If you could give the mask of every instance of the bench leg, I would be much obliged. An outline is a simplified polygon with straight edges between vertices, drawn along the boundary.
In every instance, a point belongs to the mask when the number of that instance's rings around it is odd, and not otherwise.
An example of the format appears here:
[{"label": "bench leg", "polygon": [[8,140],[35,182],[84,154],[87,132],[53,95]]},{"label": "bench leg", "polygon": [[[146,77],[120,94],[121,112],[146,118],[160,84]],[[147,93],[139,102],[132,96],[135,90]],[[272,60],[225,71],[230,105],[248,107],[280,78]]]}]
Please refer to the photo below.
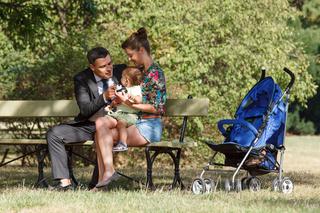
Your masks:
[{"label": "bench leg", "polygon": [[38,150],[33,150],[35,151],[31,151],[27,153],[26,153],[21,156],[15,158],[6,162],[1,163],[0,166],[1,167],[6,165],[10,163],[25,157],[27,156],[38,152]]},{"label": "bench leg", "polygon": [[8,147],[5,151],[4,155],[0,163],[0,166],[4,163],[6,158],[9,151]]},{"label": "bench leg", "polygon": [[38,177],[37,181],[35,185],[35,187],[40,188],[47,188],[48,186],[48,184],[45,177],[44,176],[44,171],[43,173],[44,165],[44,160],[47,154],[48,150],[46,145],[37,145],[36,147],[37,151],[36,153],[38,164]]},{"label": "bench leg", "polygon": [[184,186],[181,179],[180,174],[180,161],[181,153],[181,149],[178,149],[175,156],[171,150],[167,152],[171,157],[173,161],[175,169],[174,174],[173,182],[171,186],[171,189],[175,189],[173,188],[177,187],[177,183],[179,185],[181,189],[184,189]]},{"label": "bench leg", "polygon": [[155,157],[158,155],[155,155],[156,153],[151,157],[150,152],[151,152],[150,147],[146,147],[145,149],[147,164],[147,174],[146,187],[149,189],[153,190],[155,189],[152,179],[152,169],[153,163],[155,159]]},{"label": "bench leg", "polygon": [[88,186],[88,188],[89,190],[95,187],[98,182],[99,174],[98,166],[97,161],[96,159],[94,166],[95,164],[94,169],[92,175],[91,180]]},{"label": "bench leg", "polygon": [[150,154],[150,150],[148,146],[147,148],[146,146],[145,151],[147,163],[147,174],[146,187],[149,189],[153,189],[154,187],[152,179],[152,163]]},{"label": "bench leg", "polygon": [[[156,148],[146,147],[145,152],[146,152],[147,168],[147,178],[146,187],[149,189],[155,189],[152,179],[152,168],[156,157],[161,153],[167,154],[170,155],[173,161],[175,170],[174,169],[174,174],[173,181],[171,187],[172,190],[178,186],[182,189],[184,189],[184,186],[181,179],[180,174],[180,165],[181,149],[163,149]],[[154,154],[151,156],[150,152],[154,150]],[[172,151],[174,151],[176,150],[176,154]]]},{"label": "bench leg", "polygon": [[68,163],[69,175],[73,182],[74,182],[75,186],[78,186],[79,184],[75,177],[73,173],[72,160],[72,154],[73,154],[72,150],[72,146],[69,146],[65,148],[67,149]]}]

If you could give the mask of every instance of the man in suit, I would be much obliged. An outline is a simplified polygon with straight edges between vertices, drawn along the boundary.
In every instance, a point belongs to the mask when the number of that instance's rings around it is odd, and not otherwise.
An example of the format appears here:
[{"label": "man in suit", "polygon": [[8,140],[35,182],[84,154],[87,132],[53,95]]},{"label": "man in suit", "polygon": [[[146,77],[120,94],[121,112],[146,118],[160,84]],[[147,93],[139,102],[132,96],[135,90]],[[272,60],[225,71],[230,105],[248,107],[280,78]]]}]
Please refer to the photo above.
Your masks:
[{"label": "man in suit", "polygon": [[47,142],[51,160],[53,179],[60,181],[54,188],[58,190],[65,190],[72,189],[73,187],[70,177],[68,166],[68,162],[65,144],[78,142],[82,142],[88,140],[93,140],[96,129],[95,124],[95,119],[98,117],[103,116],[103,108],[109,104],[110,104],[115,92],[115,88],[112,84],[118,83],[117,79],[113,75],[113,64],[108,50],[102,47],[92,48],[87,54],[87,58],[89,63],[89,68],[88,68],[74,76],[74,88],[77,104],[80,110],[80,112],[74,120],[70,122],[52,127],[47,133]]}]

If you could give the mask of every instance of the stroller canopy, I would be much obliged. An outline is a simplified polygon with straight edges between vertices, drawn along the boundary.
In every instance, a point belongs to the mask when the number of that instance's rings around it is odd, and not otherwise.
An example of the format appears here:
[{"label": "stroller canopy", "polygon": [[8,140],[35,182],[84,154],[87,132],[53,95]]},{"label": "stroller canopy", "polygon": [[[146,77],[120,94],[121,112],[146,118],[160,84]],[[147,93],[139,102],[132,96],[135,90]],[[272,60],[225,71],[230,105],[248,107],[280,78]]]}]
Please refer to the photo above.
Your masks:
[{"label": "stroller canopy", "polygon": [[[271,77],[267,77],[256,84],[248,93],[244,98],[238,108],[235,114],[236,121],[245,121],[249,123],[258,131],[258,130],[262,131],[262,135],[254,145],[253,142],[256,138],[256,133],[247,126],[239,123],[234,124],[228,137],[227,137],[225,142],[233,142],[245,147],[253,146],[258,148],[265,146],[268,142],[278,147],[283,143],[283,139],[285,120],[286,113],[285,110],[285,106],[283,102],[279,101],[282,95],[281,89],[274,81]],[[268,111],[271,107],[273,108]]]},{"label": "stroller canopy", "polygon": [[237,110],[235,114],[235,117],[240,117],[245,118],[261,116],[266,112],[271,102],[274,98],[275,84],[272,78],[268,77],[256,84],[248,93],[242,101]]}]

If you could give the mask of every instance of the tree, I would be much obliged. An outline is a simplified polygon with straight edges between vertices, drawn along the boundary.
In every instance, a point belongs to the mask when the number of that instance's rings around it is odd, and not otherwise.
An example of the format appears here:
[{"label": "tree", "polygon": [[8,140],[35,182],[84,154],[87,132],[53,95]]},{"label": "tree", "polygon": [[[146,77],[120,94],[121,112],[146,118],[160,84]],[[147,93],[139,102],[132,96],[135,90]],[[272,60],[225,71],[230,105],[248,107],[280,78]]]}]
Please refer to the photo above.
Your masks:
[{"label": "tree", "polygon": [[306,25],[307,26],[311,26],[313,25],[320,26],[320,1],[318,0],[308,0],[306,1],[305,1],[303,6],[302,8],[304,15],[304,22]]},{"label": "tree", "polygon": [[[33,1],[23,0],[16,1],[0,1],[0,45],[3,47],[0,51],[0,56],[2,56],[0,63],[1,70],[0,74],[1,78],[0,81],[4,89],[0,94],[5,98],[31,99],[36,97],[41,99],[64,98],[73,98],[73,87],[70,81],[74,73],[82,69],[85,65],[84,55],[88,48],[86,42],[86,35],[85,31],[90,28],[93,24],[96,13],[95,9],[95,5],[92,0],[59,1],[55,0],[46,1],[38,0]],[[43,76],[42,80],[38,76]]]},{"label": "tree", "polygon": [[[286,0],[273,1],[269,0],[245,1],[223,0],[117,0],[81,0],[67,1],[19,0],[14,2],[1,0],[0,13],[0,78],[1,96],[6,99],[73,99],[73,87],[72,76],[87,66],[85,55],[88,48],[99,45],[105,46],[110,50],[114,63],[126,63],[126,57],[120,47],[122,41],[141,26],[147,28],[152,47],[152,55],[165,71],[168,88],[169,97],[186,97],[189,93],[194,97],[208,97],[210,101],[209,117],[203,120],[197,119],[190,120],[188,136],[199,138],[204,137],[216,138],[215,124],[218,119],[232,116],[241,100],[259,78],[261,66],[266,66],[269,72],[283,88],[288,82],[288,78],[281,70],[285,66],[293,70],[297,78],[292,93],[291,99],[303,104],[316,92],[316,86],[310,73],[306,72],[308,61],[301,42],[295,40],[296,29],[287,25],[289,21],[294,22],[300,15]],[[209,150],[200,145],[199,152],[190,152],[203,158]],[[173,121],[171,125],[173,130],[176,125]],[[21,7],[13,7],[17,3]]]},{"label": "tree", "polygon": [[[28,0],[20,0],[16,1],[0,1],[0,22],[2,31],[12,42],[15,48],[22,49],[29,47],[34,51],[46,51],[51,47],[60,43],[71,34],[83,33],[92,23],[96,14],[96,9],[93,0],[62,0],[64,1],[52,0],[47,1],[39,0],[30,1]],[[47,47],[47,49],[40,48],[38,47]],[[46,46],[42,44],[46,42]]]},{"label": "tree", "polygon": [[[318,0],[306,0],[299,4],[299,6],[292,4],[297,7],[301,10],[301,14],[298,19],[294,23],[290,23],[296,28],[297,33],[296,36],[296,41],[300,42],[303,46],[308,60],[310,65],[307,70],[312,76],[317,86],[320,84],[320,72],[319,74],[320,66],[319,62],[320,46],[320,27],[319,29],[320,19],[319,13],[320,1]],[[294,132],[302,134],[305,133],[311,133],[315,131],[311,129],[315,129],[318,134],[320,133],[320,115],[319,111],[320,97],[320,88],[318,87],[316,95],[308,100],[307,104],[302,107],[301,103],[297,103],[292,104],[291,109],[292,114],[289,114],[289,119],[294,121],[291,126],[295,128]]]},{"label": "tree", "polygon": [[[284,0],[277,1],[265,0],[251,1],[213,0],[190,1],[184,0],[167,1],[163,0],[156,1],[148,0],[102,0],[92,1],[88,10],[84,7],[78,6],[90,1],[20,1],[25,5],[40,5],[44,12],[45,16],[38,29],[39,38],[35,37],[28,46],[14,45],[20,39],[9,35],[7,21],[2,22],[1,28],[7,39],[12,42],[13,50],[24,49],[34,61],[27,63],[16,74],[24,85],[16,86],[17,90],[10,90],[5,94],[17,94],[20,90],[31,97],[46,98],[72,98],[72,87],[71,76],[86,64],[84,54],[88,47],[99,45],[106,46],[111,51],[114,62],[126,62],[125,56],[120,47],[121,42],[132,32],[142,26],[146,27],[149,33],[154,57],[164,69],[167,77],[169,97],[175,97],[190,94],[196,97],[207,97],[211,100],[210,111],[210,117],[206,122],[197,120],[194,126],[201,128],[205,125],[214,126],[218,119],[232,116],[241,100],[248,91],[258,81],[261,66],[267,66],[270,74],[283,86],[288,82],[287,77],[281,70],[285,65],[295,72],[297,80],[292,92],[292,99],[306,104],[307,99],[314,94],[316,88],[311,75],[306,70],[308,62],[300,44],[294,40],[294,29],[287,26],[288,20],[294,20],[300,14]],[[42,72],[47,78],[40,83],[33,78],[35,72]],[[42,84],[49,85],[52,89],[42,93],[36,88],[43,88]],[[83,12],[94,11],[89,22]],[[2,73],[10,73],[15,67],[10,67]],[[206,128],[211,135],[212,128]],[[198,131],[197,127],[191,129]]]}]

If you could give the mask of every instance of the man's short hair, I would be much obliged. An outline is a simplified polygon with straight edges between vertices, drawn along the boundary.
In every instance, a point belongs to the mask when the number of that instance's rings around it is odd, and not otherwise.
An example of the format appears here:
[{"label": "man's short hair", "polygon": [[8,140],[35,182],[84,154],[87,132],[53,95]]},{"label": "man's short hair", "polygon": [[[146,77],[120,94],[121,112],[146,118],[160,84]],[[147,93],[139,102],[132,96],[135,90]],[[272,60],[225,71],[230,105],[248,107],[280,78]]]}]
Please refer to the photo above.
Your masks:
[{"label": "man's short hair", "polygon": [[88,51],[87,56],[87,57],[89,64],[94,64],[96,59],[100,58],[104,58],[109,55],[109,51],[106,48],[102,47],[96,47]]}]

